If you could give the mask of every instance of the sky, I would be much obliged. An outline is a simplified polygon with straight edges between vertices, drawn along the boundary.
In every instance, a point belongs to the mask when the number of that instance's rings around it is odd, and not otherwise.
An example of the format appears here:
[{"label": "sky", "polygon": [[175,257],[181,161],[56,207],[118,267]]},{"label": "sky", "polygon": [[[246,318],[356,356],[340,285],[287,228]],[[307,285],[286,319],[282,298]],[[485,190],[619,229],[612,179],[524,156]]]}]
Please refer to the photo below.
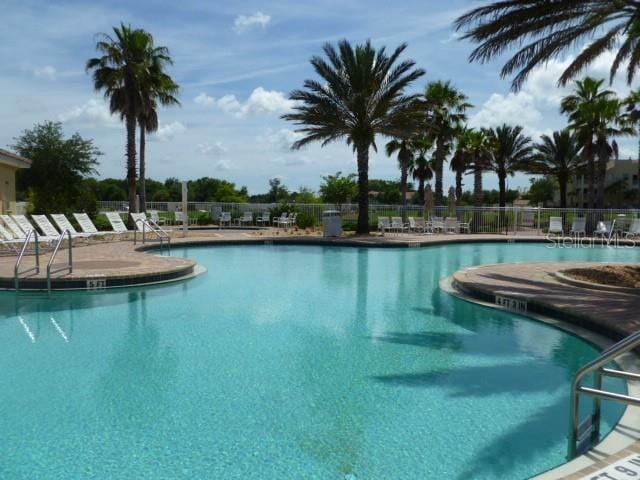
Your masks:
[{"label": "sky", "polygon": [[[466,60],[474,45],[459,39],[451,24],[455,18],[480,2],[467,0],[385,2],[357,0],[304,2],[289,0],[218,2],[185,0],[180,2],[126,1],[3,0],[0,42],[0,148],[9,147],[24,130],[46,120],[62,121],[66,135],[78,133],[93,140],[104,155],[100,157],[99,177],[125,177],[125,129],[118,117],[111,116],[100,92],[95,92],[84,65],[95,53],[96,35],[124,22],[153,33],[156,44],[168,47],[175,63],[168,71],[181,87],[181,107],[160,109],[160,128],[147,143],[147,176],[161,181],[170,176],[185,180],[206,176],[226,179],[257,193],[266,192],[269,178],[279,177],[293,191],[303,186],[316,190],[323,175],[356,172],[355,154],[343,141],[322,148],[318,143],[293,152],[289,146],[299,137],[293,125],[279,118],[293,106],[287,94],[302,85],[305,79],[316,78],[308,60],[326,43],[346,39],[356,44],[370,39],[374,45],[392,49],[404,42],[409,43],[403,58],[414,60],[427,73],[410,88],[421,93],[429,80],[449,80],[467,95],[474,107],[468,114],[471,127],[519,124],[534,138],[565,126],[566,120],[559,112],[559,99],[571,89],[558,89],[555,82],[572,57],[550,61],[545,68],[534,71],[520,92],[512,93],[508,80],[499,79],[500,59],[487,64],[469,64]],[[380,153],[371,153],[370,178],[398,179],[397,159],[384,156],[384,137],[377,140]],[[602,56],[587,73],[607,79],[612,55]],[[621,139],[621,158],[635,157],[634,139]],[[524,188],[530,183],[527,176],[519,174],[508,180],[508,188]],[[630,91],[620,77],[610,87],[623,96]],[[484,188],[497,188],[497,178],[487,173]],[[453,174],[445,168],[445,189],[454,183]],[[465,178],[465,189],[472,188],[471,178]]]}]

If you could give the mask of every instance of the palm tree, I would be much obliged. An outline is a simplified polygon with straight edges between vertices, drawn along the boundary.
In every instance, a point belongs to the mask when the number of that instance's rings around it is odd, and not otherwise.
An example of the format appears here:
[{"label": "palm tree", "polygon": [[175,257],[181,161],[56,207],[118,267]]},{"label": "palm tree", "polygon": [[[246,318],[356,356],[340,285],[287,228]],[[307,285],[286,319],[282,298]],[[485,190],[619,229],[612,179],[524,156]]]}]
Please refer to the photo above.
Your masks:
[{"label": "palm tree", "polygon": [[500,0],[488,5],[475,8],[455,20],[456,30],[467,29],[462,37],[480,44],[471,53],[469,61],[485,62],[502,55],[508,49],[513,47],[519,50],[502,67],[501,76],[506,77],[516,72],[511,85],[517,91],[534,68],[545,65],[551,59],[561,57],[584,43],[589,42],[563,72],[559,79],[559,85],[565,85],[603,53],[617,50],[611,68],[612,79],[621,65],[628,60],[627,80],[630,85],[640,62],[638,53],[640,39],[639,32],[640,3],[636,0]]},{"label": "palm tree", "polygon": [[561,102],[561,111],[569,116],[569,128],[575,132],[582,147],[582,154],[586,162],[586,171],[588,183],[588,207],[593,208],[595,196],[595,182],[596,178],[595,161],[597,150],[595,141],[596,131],[601,127],[603,111],[608,101],[612,99],[615,95],[613,91],[599,89],[605,80],[597,80],[591,77],[586,77],[582,80],[576,81],[576,88],[573,94],[564,97]]},{"label": "palm tree", "polygon": [[469,159],[467,146],[469,141],[469,135],[470,129],[464,126],[458,130],[456,137],[456,146],[450,162],[450,169],[455,172],[455,189],[457,202],[460,202],[462,198],[463,193],[462,189],[463,185],[462,180],[469,167]]},{"label": "palm tree", "polygon": [[403,206],[402,214],[403,218],[406,210],[407,200],[406,198],[408,174],[414,161],[414,154],[412,150],[411,141],[405,138],[403,139],[391,139],[386,145],[386,152],[387,156],[390,156],[397,152],[398,163],[401,173],[401,177],[400,181],[401,185],[402,204]]},{"label": "palm tree", "polygon": [[136,122],[142,108],[142,100],[140,91],[141,81],[148,67],[147,60],[147,52],[151,39],[148,33],[140,29],[133,29],[129,26],[122,24],[118,27],[113,28],[113,37],[106,34],[99,34],[96,48],[103,56],[87,60],[86,71],[93,70],[93,78],[94,88],[98,91],[104,90],[104,96],[108,99],[111,113],[118,113],[125,122],[126,128],[126,136],[127,176],[129,195],[129,212],[137,212],[136,197],[136,147],[135,142]]},{"label": "palm tree", "polygon": [[446,157],[450,153],[452,145],[458,130],[466,120],[466,110],[472,107],[464,94],[452,86],[450,82],[436,81],[428,83],[425,93],[425,102],[427,122],[427,133],[433,140],[435,144],[434,160],[435,184],[435,201],[437,205],[443,204],[443,167]]},{"label": "palm tree", "polygon": [[557,179],[560,193],[560,207],[563,209],[567,208],[567,186],[571,177],[581,172],[585,165],[584,159],[580,154],[581,147],[575,134],[566,128],[560,131],[554,131],[551,137],[547,135],[541,135],[540,142],[535,145],[535,153],[526,163],[523,169],[529,173],[553,176]]},{"label": "palm tree", "polygon": [[492,157],[495,147],[491,135],[488,130],[482,129],[479,130],[471,129],[467,132],[468,137],[466,145],[467,153],[469,161],[469,167],[472,171],[474,176],[474,207],[480,207],[483,205],[483,192],[482,175],[490,166]]},{"label": "palm tree", "polygon": [[421,205],[424,203],[425,183],[433,178],[433,171],[431,163],[426,157],[427,154],[432,147],[431,141],[426,136],[420,136],[412,139],[412,143],[415,157],[413,164],[410,169],[413,179],[418,181],[418,199]]},{"label": "palm tree", "polygon": [[415,130],[420,121],[419,95],[405,95],[405,89],[415,80],[426,73],[421,69],[414,69],[415,62],[409,60],[398,62],[399,57],[406,48],[406,44],[401,45],[389,56],[384,47],[377,50],[369,42],[353,47],[347,40],[341,40],[336,47],[328,43],[322,48],[328,60],[315,56],[310,61],[322,81],[305,80],[304,89],[292,91],[289,98],[296,103],[292,112],[281,117],[303,127],[296,130],[306,135],[292,145],[295,150],[311,142],[320,141],[323,146],[344,138],[357,154],[359,196],[359,211],[356,233],[369,234],[368,191],[369,147],[376,149],[375,138],[377,134],[397,138]]},{"label": "palm tree", "polygon": [[518,126],[511,126],[504,124],[496,128],[492,128],[487,132],[493,145],[493,147],[489,169],[496,173],[499,183],[499,207],[506,207],[506,180],[507,176],[512,176],[523,167],[524,163],[530,159],[533,149],[531,138],[522,133],[524,127]]},{"label": "palm tree", "polygon": [[[628,96],[622,101],[627,111],[627,120],[631,125],[635,125],[636,127],[640,127],[640,90],[632,90]],[[638,171],[637,175],[639,188],[638,191],[638,199],[640,203],[640,139],[639,137],[638,148]]]},{"label": "palm tree", "polygon": [[159,125],[157,110],[158,104],[165,106],[181,105],[176,96],[179,91],[179,87],[174,81],[164,70],[167,65],[174,64],[166,47],[154,47],[152,37],[151,42],[148,46],[146,62],[148,66],[141,81],[141,106],[138,116],[140,143],[139,153],[140,159],[139,179],[140,203],[142,210],[146,212],[146,181],[145,134],[157,131]]}]

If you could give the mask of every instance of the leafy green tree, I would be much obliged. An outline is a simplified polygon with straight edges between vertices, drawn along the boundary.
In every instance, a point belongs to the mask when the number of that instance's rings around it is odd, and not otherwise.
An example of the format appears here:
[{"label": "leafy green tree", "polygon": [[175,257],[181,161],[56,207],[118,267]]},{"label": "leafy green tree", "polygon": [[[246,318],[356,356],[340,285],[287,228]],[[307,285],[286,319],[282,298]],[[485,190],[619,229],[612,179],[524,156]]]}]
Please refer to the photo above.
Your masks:
[{"label": "leafy green tree", "polygon": [[556,184],[552,177],[544,177],[538,179],[530,178],[530,186],[528,191],[526,194],[526,198],[534,205],[540,204],[547,205],[551,204],[553,201]]},{"label": "leafy green tree", "polygon": [[507,61],[500,72],[503,78],[515,73],[512,83],[513,90],[518,90],[535,67],[544,67],[551,59],[564,56],[578,47],[579,53],[570,63],[559,78],[559,85],[565,85],[605,52],[617,50],[611,66],[611,79],[627,60],[627,81],[631,85],[640,61],[638,42],[640,30],[640,3],[634,0],[500,0],[473,9],[456,20],[455,25],[458,30],[467,29],[461,38],[480,43],[469,56],[470,61],[486,62],[503,55],[510,47],[518,50]]},{"label": "leafy green tree", "polygon": [[113,27],[113,37],[106,34],[99,34],[99,39],[95,47],[102,56],[89,59],[86,65],[87,71],[93,71],[93,78],[94,88],[98,91],[104,91],[104,95],[109,101],[110,110],[112,114],[117,113],[125,121],[126,131],[126,153],[127,161],[126,165],[128,186],[129,211],[133,212],[137,211],[136,198],[136,147],[135,140],[137,120],[142,111],[143,103],[141,92],[141,84],[146,75],[149,66],[147,62],[149,46],[152,42],[149,34],[141,29],[134,29],[122,23],[119,27]]},{"label": "leafy green tree", "polygon": [[560,208],[567,208],[567,186],[571,177],[583,171],[585,165],[584,160],[580,154],[580,145],[575,135],[568,129],[562,130],[553,132],[552,136],[542,135],[539,142],[535,146],[535,154],[526,164],[524,170],[532,174],[541,174],[547,177],[555,177],[558,184],[560,196]]},{"label": "leafy green tree", "polygon": [[138,121],[140,138],[139,159],[139,179],[140,201],[143,211],[146,211],[146,133],[156,132],[159,126],[157,109],[158,104],[164,106],[181,105],[176,97],[179,91],[179,86],[165,71],[166,66],[174,64],[166,47],[155,47],[152,35],[148,33],[149,39],[146,48],[145,67],[142,71],[140,82],[140,94],[141,100],[138,115]]},{"label": "leafy green tree", "polygon": [[319,141],[324,145],[344,138],[357,154],[359,194],[359,210],[356,234],[369,234],[369,150],[376,147],[375,141],[376,135],[399,137],[409,131],[414,131],[420,119],[419,96],[405,93],[406,88],[425,73],[422,69],[414,69],[414,61],[397,61],[407,45],[403,44],[388,55],[385,48],[375,49],[369,41],[354,47],[347,40],[338,42],[337,48],[330,44],[325,44],[323,48],[327,60],[315,55],[310,62],[322,80],[305,80],[304,89],[292,92],[289,98],[296,102],[293,113],[282,115],[284,119],[294,122],[301,127],[297,130],[305,135],[292,146],[297,149],[311,142]]},{"label": "leafy green tree", "polygon": [[334,175],[323,176],[319,189],[323,202],[339,205],[350,202],[353,199],[357,197],[358,191],[358,185],[355,180],[356,176],[355,174],[350,174],[342,177],[342,172],[339,171]]},{"label": "leafy green tree", "polygon": [[285,202],[289,200],[290,193],[287,187],[283,184],[281,178],[275,177],[269,180],[268,202],[273,203],[281,202]]},{"label": "leafy green tree", "polygon": [[[370,182],[370,193],[369,191],[370,198],[373,203],[389,205],[396,205],[400,203],[401,199],[401,185],[399,181],[393,181],[377,179],[371,179]],[[410,184],[408,188],[413,188]]]},{"label": "leafy green tree", "polygon": [[435,145],[435,150],[433,158],[433,168],[435,175],[435,205],[443,205],[443,168],[446,157],[450,154],[457,133],[467,119],[466,110],[473,107],[467,100],[467,96],[457,89],[450,82],[436,81],[428,84],[425,91],[427,135],[432,138]]},{"label": "leafy green tree", "polygon": [[533,149],[531,138],[522,133],[524,127],[518,126],[511,126],[505,124],[488,130],[489,139],[493,146],[489,166],[489,170],[493,171],[498,177],[500,197],[499,202],[500,207],[506,207],[506,180],[507,176],[513,176],[516,171],[523,169],[527,161],[529,161],[532,155]]},{"label": "leafy green tree", "polygon": [[203,202],[221,202],[242,203],[247,201],[246,195],[236,189],[235,184],[224,180],[207,177],[203,177],[192,181],[188,181],[188,196],[190,201]]},{"label": "leafy green tree", "polygon": [[301,186],[298,190],[291,195],[293,201],[297,203],[304,204],[315,204],[319,202],[319,200],[316,196],[314,191],[307,187]]},{"label": "leafy green tree", "polygon": [[[627,116],[627,121],[632,125],[636,127],[636,131],[640,133],[640,89],[636,89],[631,91],[627,97],[623,100],[623,104],[626,108]],[[640,203],[640,136],[638,142],[638,160],[639,158],[637,176],[639,180],[638,187],[636,194],[637,201]]]},{"label": "leafy green tree", "polygon": [[98,164],[98,157],[102,154],[94,145],[92,140],[83,139],[77,132],[69,138],[65,138],[61,123],[48,121],[34,126],[31,130],[26,130],[18,137],[12,147],[18,154],[33,161],[31,168],[17,171],[17,188],[28,192],[35,213],[55,213],[62,212],[69,213],[75,210],[93,210],[94,206],[87,207],[87,203],[96,202],[89,189],[85,187],[83,180],[89,176],[96,173],[95,168]]}]

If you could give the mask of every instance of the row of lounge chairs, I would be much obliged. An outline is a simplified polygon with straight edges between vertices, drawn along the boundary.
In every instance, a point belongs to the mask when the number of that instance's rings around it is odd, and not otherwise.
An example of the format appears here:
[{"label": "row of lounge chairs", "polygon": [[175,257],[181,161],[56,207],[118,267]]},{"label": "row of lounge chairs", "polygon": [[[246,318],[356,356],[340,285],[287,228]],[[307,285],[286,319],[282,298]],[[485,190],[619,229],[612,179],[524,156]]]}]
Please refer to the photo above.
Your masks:
[{"label": "row of lounge chairs", "polygon": [[[268,212],[264,212],[255,218],[255,224],[259,226],[272,226],[288,228],[296,225],[297,213],[292,213],[290,214],[286,212],[278,216],[272,218]],[[239,226],[254,226],[254,214],[251,212],[244,212],[241,217],[237,218],[234,222]],[[220,227],[232,225],[232,218],[230,212],[221,212],[219,218],[218,223]]]},{"label": "row of lounge chairs", "polygon": [[[31,219],[35,225],[30,222],[25,215],[0,215],[0,242],[5,245],[12,246],[23,244],[33,230],[37,231],[39,241],[46,243],[56,241],[63,232],[68,231],[72,238],[87,238],[95,236],[101,236],[118,235],[130,233],[122,218],[118,212],[106,212],[105,214],[113,230],[109,231],[99,231],[86,213],[73,213],[74,218],[81,229],[80,233],[64,214],[51,214],[50,219],[45,215],[31,215]],[[158,228],[154,221],[143,213],[132,213],[131,215],[137,230],[141,232],[151,227]]]},{"label": "row of lounge chairs", "polygon": [[[640,237],[640,219],[633,219],[629,225],[629,229],[625,230],[622,222],[616,229],[615,222],[607,221],[598,221],[595,229],[592,236],[599,237],[610,237],[615,233],[620,234],[627,238]],[[581,237],[587,235],[586,228],[586,218],[582,217],[572,219],[571,228],[568,233],[574,237]],[[565,234],[562,217],[550,217],[548,233],[551,235],[562,236]]]},{"label": "row of lounge chairs", "polygon": [[389,232],[404,233],[421,233],[425,234],[444,233],[449,234],[470,233],[470,223],[460,221],[454,217],[431,217],[428,221],[421,217],[408,217],[408,222],[404,222],[401,217],[378,217],[378,230],[382,233]]}]

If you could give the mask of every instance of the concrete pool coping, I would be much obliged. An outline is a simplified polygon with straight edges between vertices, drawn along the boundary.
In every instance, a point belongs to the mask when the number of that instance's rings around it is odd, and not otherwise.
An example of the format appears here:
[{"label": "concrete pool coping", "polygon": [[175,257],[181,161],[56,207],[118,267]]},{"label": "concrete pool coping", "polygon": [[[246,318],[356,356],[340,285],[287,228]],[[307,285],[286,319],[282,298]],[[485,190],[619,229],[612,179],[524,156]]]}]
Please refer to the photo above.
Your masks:
[{"label": "concrete pool coping", "polygon": [[[589,312],[569,311],[559,299],[573,296],[565,290],[558,294],[549,293],[545,299],[543,292],[537,295],[543,299],[531,296],[531,283],[537,283],[540,291],[551,290],[562,284],[553,274],[555,269],[566,268],[568,263],[546,262],[524,263],[475,266],[461,270],[442,280],[440,285],[443,290],[461,299],[488,307],[520,314],[578,336],[603,349],[633,331],[631,326],[614,328],[609,324],[603,324],[601,313],[610,314],[607,298],[613,292],[602,290],[596,291],[573,285],[564,284],[565,288],[575,288],[574,299],[584,294],[602,296],[589,306]],[[532,478],[539,480],[571,479],[579,480],[631,453],[640,453],[640,408],[628,406],[612,431],[597,445],[583,455]],[[631,352],[618,358],[617,362],[623,370],[640,373],[640,358]],[[626,310],[630,316],[640,308],[640,303],[637,295],[625,294],[629,296]],[[626,382],[630,396],[640,396],[640,384],[636,382]],[[504,270],[509,270],[516,278],[511,284],[503,278]],[[540,273],[540,264],[547,275],[545,289]],[[504,302],[504,298],[527,302],[522,309],[522,303]],[[529,280],[529,283],[519,282],[520,279]],[[593,303],[600,303],[600,307],[596,308]],[[615,310],[620,313],[620,303]]]}]

